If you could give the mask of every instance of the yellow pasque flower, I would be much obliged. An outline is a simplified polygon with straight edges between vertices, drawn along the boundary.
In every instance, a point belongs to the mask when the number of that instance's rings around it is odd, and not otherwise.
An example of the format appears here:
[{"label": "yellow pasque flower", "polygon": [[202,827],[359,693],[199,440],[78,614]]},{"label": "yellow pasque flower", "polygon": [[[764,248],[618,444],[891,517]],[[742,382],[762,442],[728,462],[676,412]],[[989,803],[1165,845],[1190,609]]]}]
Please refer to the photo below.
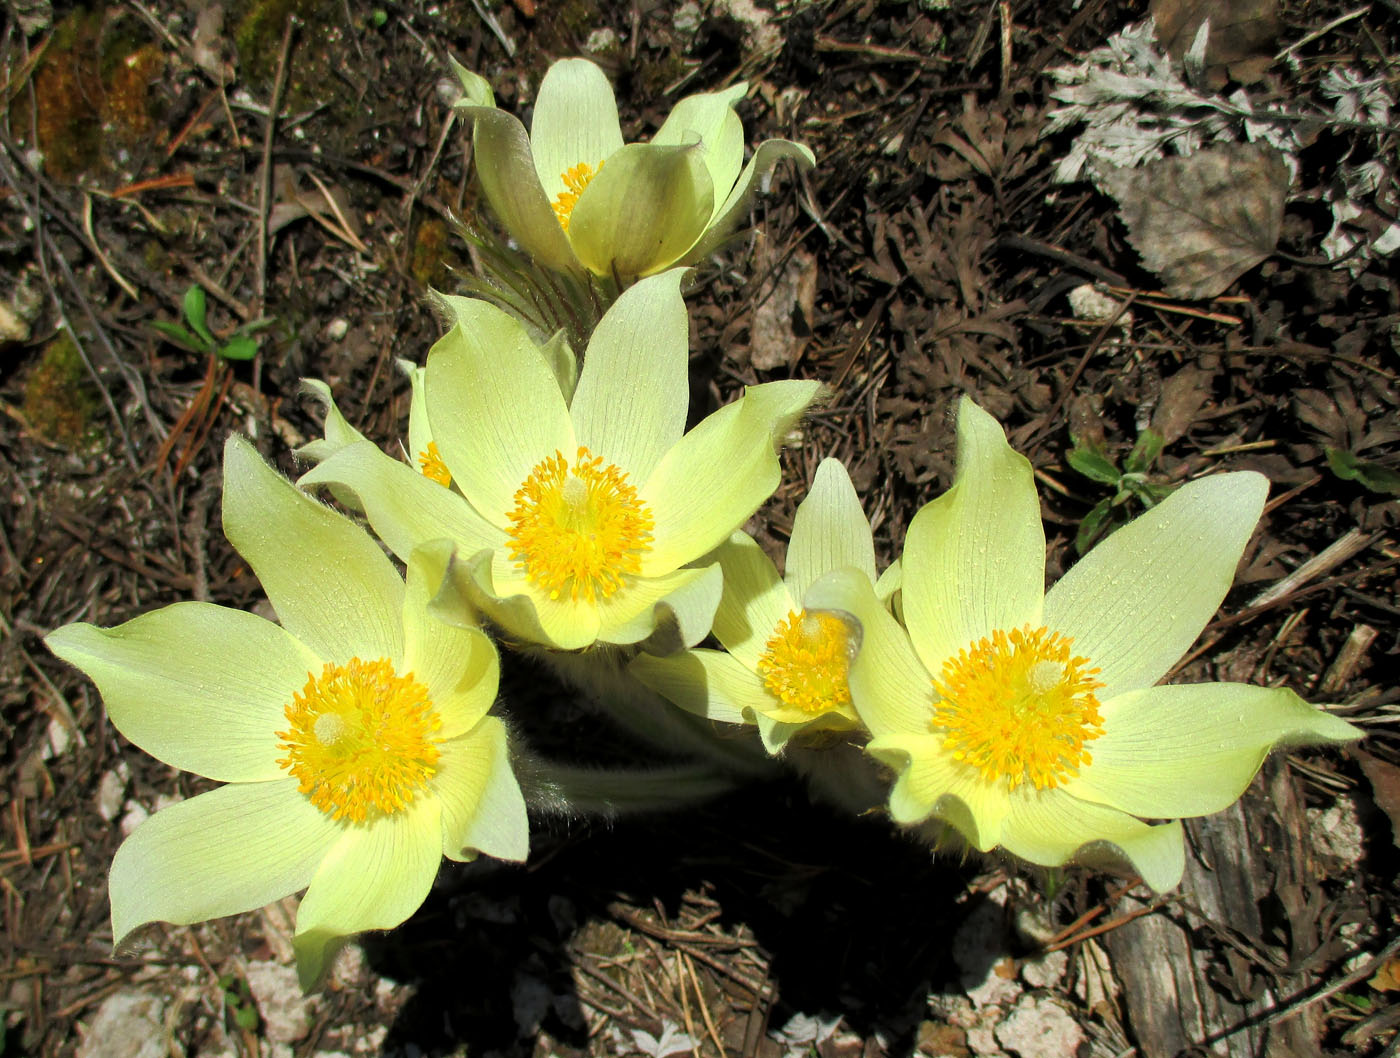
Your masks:
[{"label": "yellow pasque flower", "polygon": [[429,614],[427,604],[442,582],[449,555],[428,547],[410,556],[406,585],[375,542],[354,523],[307,497],[265,464],[245,440],[232,437],[225,448],[223,526],[228,537],[259,578],[282,624],[199,601],[173,604],[110,629],[70,623],[45,637],[51,651],[85,672],[99,687],[112,723],[130,740],[165,763],[227,784],[155,813],[126,839],[113,860],[109,884],[115,944],[154,920],[186,924],[254,909],[305,888],[293,939],[303,986],[313,986],[342,938],[365,930],[394,928],[414,912],[427,896],[442,856],[465,861],[479,853],[519,862],[528,852],[526,808],[509,763],[505,726],[487,713],[496,696],[499,659],[481,630],[446,625]]},{"label": "yellow pasque flower", "polygon": [[875,558],[870,528],[843,464],[827,458],[818,467],[810,492],[796,511],[783,576],[748,533],[736,532],[714,554],[724,573],[724,589],[712,630],[724,650],[696,649],[660,657],[643,654],[633,661],[628,670],[645,684],[685,710],[723,723],[756,724],[767,751],[779,754],[792,736],[801,731],[849,729],[859,725],[848,688],[848,670],[858,642],[848,621],[831,613],[805,611],[801,601],[809,586],[826,573],[850,566],[875,585]]},{"label": "yellow pasque flower", "polygon": [[626,282],[676,265],[699,262],[736,229],[759,180],[783,157],[811,166],[815,160],[809,148],[783,139],[762,142],[745,167],[743,129],[733,109],[748,89],[744,82],[722,91],[683,97],[649,143],[623,144],[614,94],[603,72],[589,60],[571,59],[553,63],[540,85],[529,134],[517,118],[496,108],[490,87],[482,78],[456,66],[465,94],[457,105],[474,123],[474,157],[486,198],[503,225],[537,261],[554,270],[614,277]]},{"label": "yellow pasque flower", "polygon": [[688,406],[688,319],[679,288],[682,269],[637,282],[609,309],[593,333],[575,390],[566,394],[550,364],[519,321],[486,302],[465,299],[457,307],[458,324],[430,351],[424,384],[431,434],[454,485],[446,490],[365,441],[342,448],[300,480],[353,492],[376,533],[402,558],[425,542],[448,538],[458,549],[453,579],[491,619],[522,640],[571,651],[597,643],[634,644],[652,635],[661,620],[672,621],[686,646],[708,633],[721,590],[720,567],[685,568],[725,540],[771,493],[780,479],[776,444],[821,388],[815,381],[782,381],[749,387],[744,396],[683,433]]},{"label": "yellow pasque flower", "polygon": [[[867,750],[896,772],[888,806],[895,821],[908,826],[941,819],[982,852],[998,847],[1040,865],[1127,859],[1148,884],[1161,891],[1178,883],[1184,866],[1180,818],[1219,812],[1239,797],[1273,746],[1359,738],[1359,730],[1282,689],[1225,683],[1154,686],[1190,646],[1220,605],[1264,504],[1268,481],[1254,472],[1225,473],[1192,481],[1096,547],[1047,592],[1044,588],[1045,542],[1031,467],[988,414],[965,398],[959,412],[957,474],[952,489],[920,510],[909,526],[902,558],[902,610],[907,633],[880,604],[863,573],[845,569],[818,581],[805,597],[807,608],[840,610],[859,620],[864,636],[849,679],[856,711],[873,735]],[[1173,820],[1151,826],[1141,819]]]}]

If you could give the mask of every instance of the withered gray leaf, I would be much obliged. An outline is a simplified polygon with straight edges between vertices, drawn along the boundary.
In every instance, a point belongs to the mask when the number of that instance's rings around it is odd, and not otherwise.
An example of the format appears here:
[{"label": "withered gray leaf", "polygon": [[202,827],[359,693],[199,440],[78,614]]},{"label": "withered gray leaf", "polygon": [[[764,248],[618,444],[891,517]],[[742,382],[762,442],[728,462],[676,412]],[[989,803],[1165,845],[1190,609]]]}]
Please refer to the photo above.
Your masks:
[{"label": "withered gray leaf", "polygon": [[1229,77],[1246,84],[1258,82],[1271,64],[1280,25],[1277,0],[1152,0],[1150,10],[1154,18],[1159,42],[1173,58],[1181,60],[1191,46],[1203,22],[1208,18],[1210,23],[1205,59],[1208,80],[1215,89],[1223,86]]},{"label": "withered gray leaf", "polygon": [[1290,175],[1281,152],[1260,144],[1230,144],[1202,150],[1185,157],[1170,157],[1132,169],[1119,169],[1103,177],[1103,186],[1118,202],[1131,244],[1140,254],[1146,267],[1161,276],[1165,292],[1174,297],[1197,299],[1214,297],[1272,253],[1279,238]]}]

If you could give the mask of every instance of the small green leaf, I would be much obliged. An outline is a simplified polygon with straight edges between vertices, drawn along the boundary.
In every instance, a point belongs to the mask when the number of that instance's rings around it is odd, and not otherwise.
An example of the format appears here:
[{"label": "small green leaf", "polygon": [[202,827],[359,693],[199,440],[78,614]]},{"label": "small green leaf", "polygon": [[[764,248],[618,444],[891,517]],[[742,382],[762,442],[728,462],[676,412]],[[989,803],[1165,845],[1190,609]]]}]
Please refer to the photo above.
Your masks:
[{"label": "small green leaf", "polygon": [[196,284],[187,289],[184,298],[183,309],[186,320],[194,331],[207,343],[207,347],[212,348],[217,344],[206,324],[206,295],[202,288]]},{"label": "small green leaf", "polygon": [[1109,485],[1117,485],[1121,475],[1118,469],[1098,447],[1079,442],[1066,456],[1070,466],[1083,475],[1099,483]]},{"label": "small green leaf", "polygon": [[204,342],[179,325],[163,321],[152,321],[151,326],[160,333],[173,342],[194,351],[206,351],[209,349]]},{"label": "small green leaf", "polygon": [[1362,459],[1353,453],[1342,449],[1327,447],[1325,451],[1329,467],[1336,476],[1344,480],[1355,480],[1370,491],[1392,495],[1400,495],[1400,472],[1372,461]]},{"label": "small green leaf", "polygon": [[1106,498],[1094,506],[1083,519],[1076,535],[1075,544],[1076,551],[1081,555],[1087,552],[1097,538],[1106,527],[1112,516],[1114,502],[1113,498]]},{"label": "small green leaf", "polygon": [[1141,432],[1134,447],[1124,463],[1124,468],[1127,473],[1144,473],[1153,463],[1161,452],[1165,442],[1163,435],[1150,427]]},{"label": "small green leaf", "polygon": [[240,361],[252,359],[257,353],[259,348],[257,340],[245,335],[237,335],[218,350],[220,356],[226,359]]},{"label": "small green leaf", "polygon": [[234,1021],[241,1029],[251,1032],[257,1029],[258,1023],[258,1014],[256,1008],[250,1004],[239,1004],[233,1008]]}]

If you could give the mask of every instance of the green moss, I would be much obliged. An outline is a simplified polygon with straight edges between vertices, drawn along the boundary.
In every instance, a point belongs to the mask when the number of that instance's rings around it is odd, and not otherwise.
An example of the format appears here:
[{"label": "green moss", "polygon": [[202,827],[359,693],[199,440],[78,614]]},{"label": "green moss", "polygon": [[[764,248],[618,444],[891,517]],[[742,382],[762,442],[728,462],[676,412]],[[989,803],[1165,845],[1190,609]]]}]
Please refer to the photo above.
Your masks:
[{"label": "green moss", "polygon": [[636,80],[642,98],[660,97],[663,91],[682,77],[686,71],[685,60],[673,50],[669,50],[657,58],[643,61],[639,64],[636,75]]},{"label": "green moss", "polygon": [[462,265],[461,257],[451,249],[448,228],[443,221],[434,218],[422,222],[415,232],[409,269],[410,274],[419,285],[426,287],[444,287],[449,284],[452,271]]},{"label": "green moss", "polygon": [[92,419],[98,409],[99,403],[76,345],[65,332],[49,343],[25,382],[23,409],[25,418],[32,430],[43,438],[68,448],[76,448],[90,441],[92,436]]},{"label": "green moss", "polygon": [[233,35],[241,77],[257,92],[266,93],[271,90],[276,73],[284,33],[288,18],[294,15],[304,24],[299,36],[300,46],[291,79],[286,86],[286,99],[294,105],[321,102],[316,97],[317,89],[330,86],[332,75],[323,43],[332,30],[344,31],[342,6],[332,0],[244,0],[233,9],[236,22]]}]

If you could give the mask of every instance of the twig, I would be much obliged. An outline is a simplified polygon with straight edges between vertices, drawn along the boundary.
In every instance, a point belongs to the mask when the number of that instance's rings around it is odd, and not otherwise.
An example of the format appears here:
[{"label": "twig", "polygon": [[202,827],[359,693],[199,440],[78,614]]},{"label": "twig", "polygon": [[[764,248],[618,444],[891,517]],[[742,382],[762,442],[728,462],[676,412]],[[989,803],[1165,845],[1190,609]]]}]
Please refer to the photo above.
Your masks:
[{"label": "twig", "polygon": [[1291,573],[1266,589],[1249,602],[1248,608],[1265,606],[1289,594],[1309,581],[1346,561],[1369,546],[1376,538],[1377,534],[1367,534],[1358,529],[1351,529],[1321,552],[1305,562]]},{"label": "twig", "polygon": [[1316,30],[1309,33],[1302,38],[1276,54],[1273,61],[1278,62],[1286,58],[1294,51],[1324,36],[1345,23],[1368,14],[1372,8],[1368,5],[1339,16]]},{"label": "twig", "polygon": [[[288,14],[281,43],[265,126],[261,168],[258,185],[258,253],[257,282],[257,312],[260,317],[266,315],[268,224],[271,200],[272,156],[278,110],[286,77],[292,37],[298,21],[295,15]],[[253,388],[260,392],[261,356],[257,356],[254,368]]]}]

